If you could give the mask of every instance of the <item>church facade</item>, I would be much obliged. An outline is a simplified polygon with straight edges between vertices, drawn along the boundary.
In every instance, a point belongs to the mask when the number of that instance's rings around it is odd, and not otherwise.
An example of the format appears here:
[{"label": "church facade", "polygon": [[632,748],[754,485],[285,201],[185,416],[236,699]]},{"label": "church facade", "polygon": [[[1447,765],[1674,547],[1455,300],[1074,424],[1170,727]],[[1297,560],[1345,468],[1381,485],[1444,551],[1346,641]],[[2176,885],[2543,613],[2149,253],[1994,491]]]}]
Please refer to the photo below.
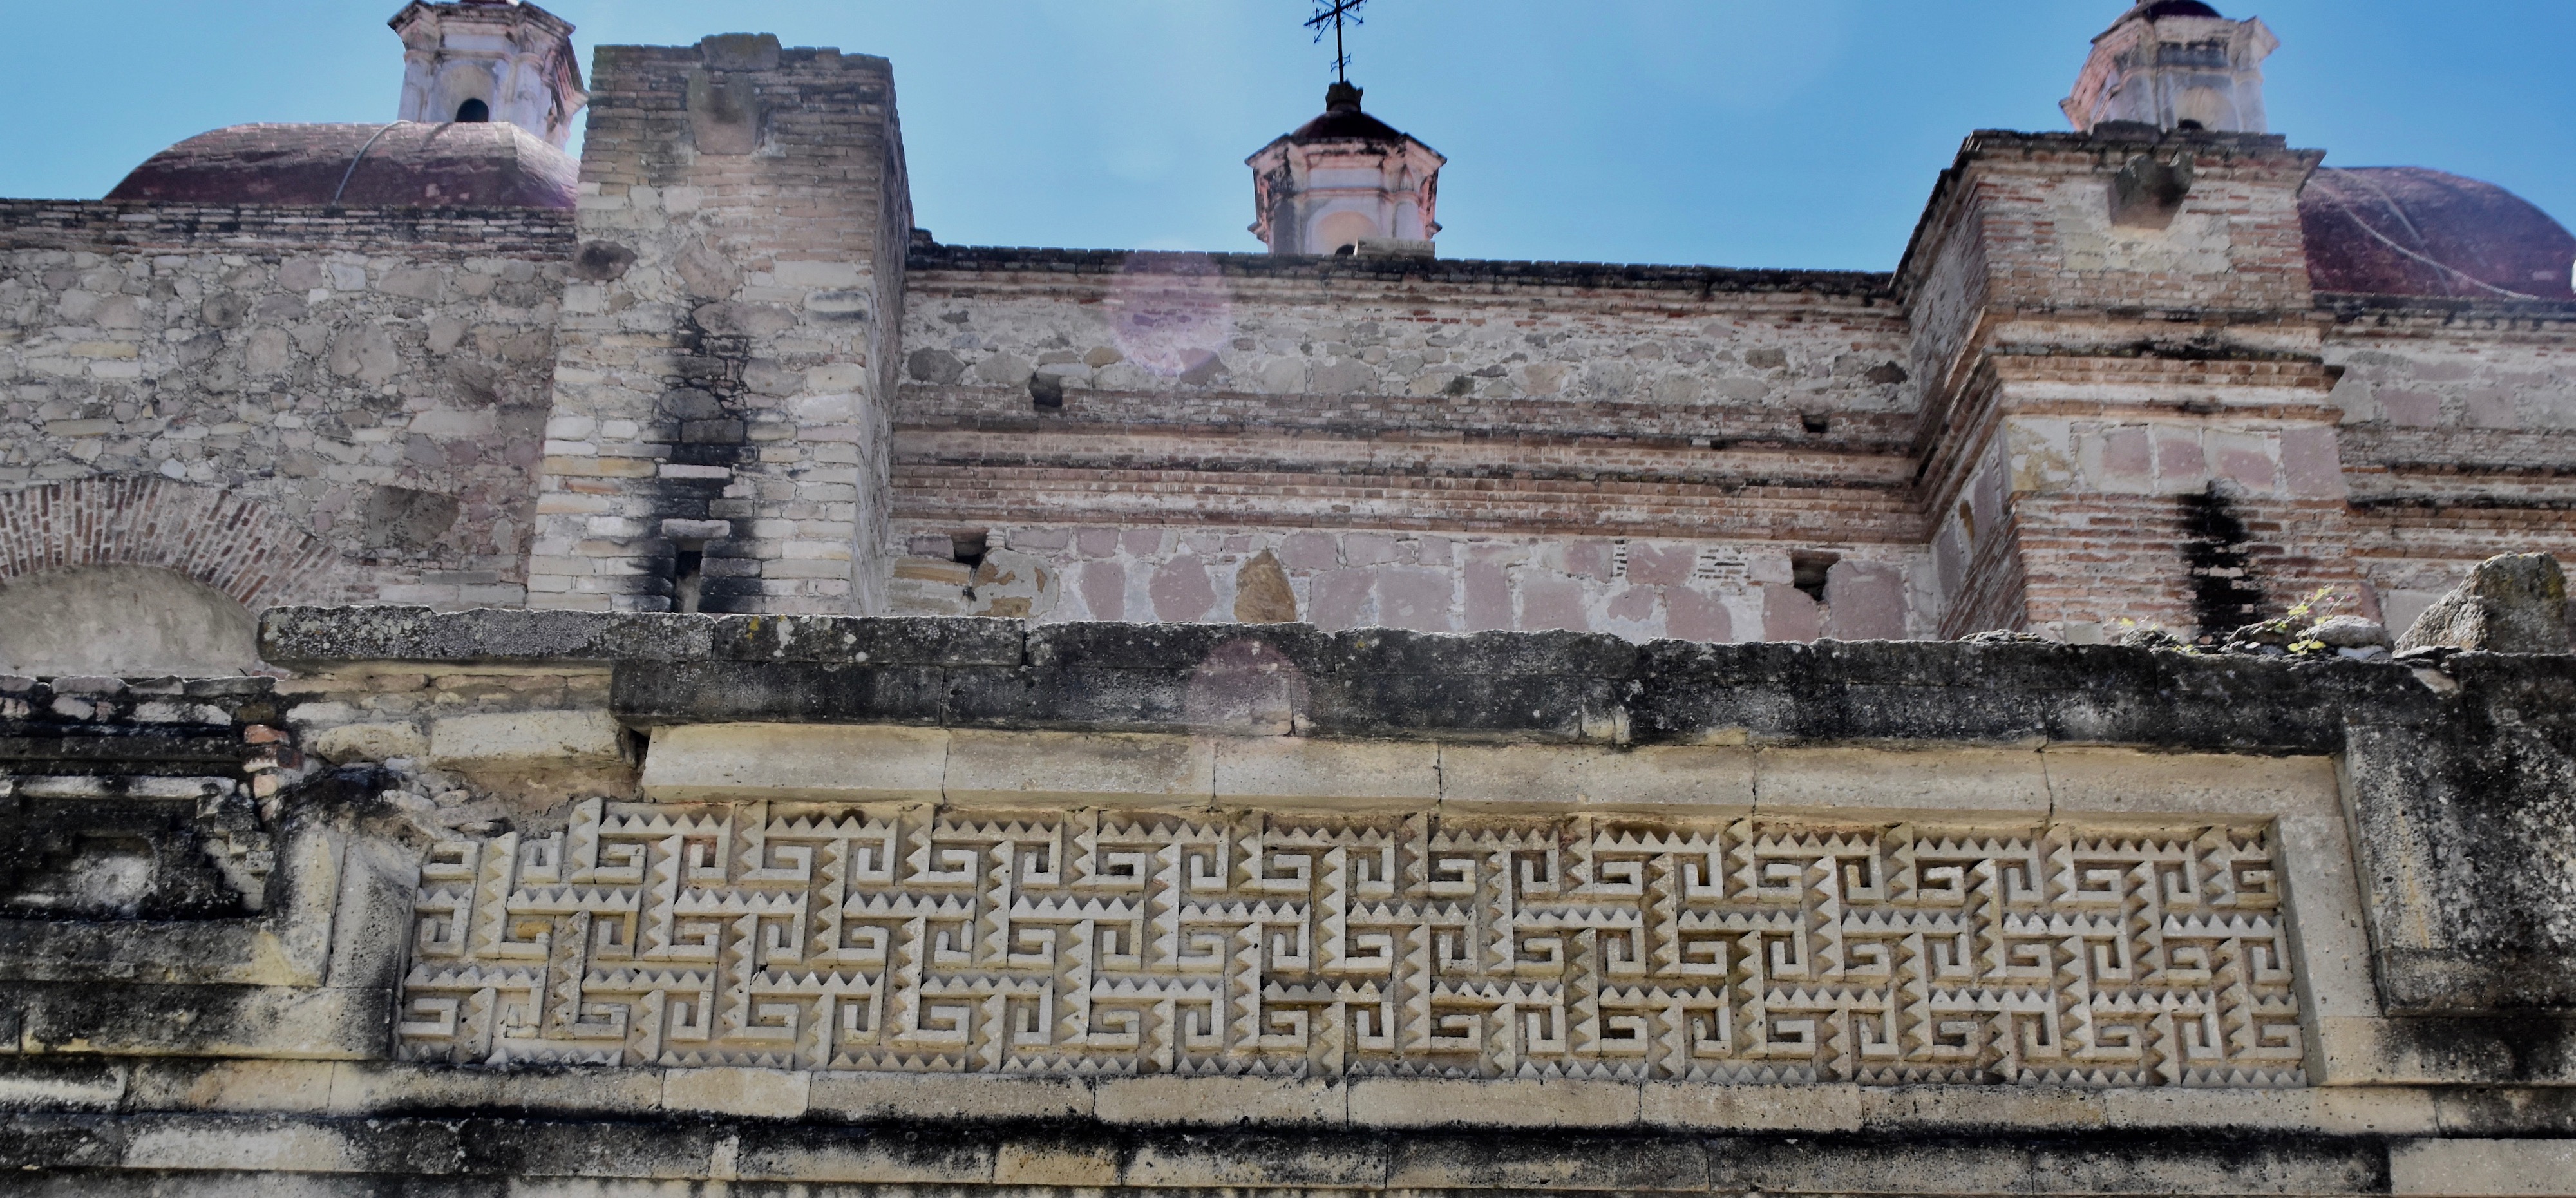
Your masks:
[{"label": "church facade", "polygon": [[0,200],[0,1120],[0,1157],[32,1186],[115,1193],[245,1185],[470,1193],[1230,1190],[2536,1194],[2576,1192],[2576,682],[2559,562],[2576,555],[2576,235],[2497,186],[2420,167],[2337,168],[2265,128],[2261,65],[2275,34],[2194,0],[2140,2],[2095,40],[2063,105],[2071,131],[1969,134],[1890,273],[1443,259],[1436,152],[1334,85],[1322,114],[1249,156],[1257,255],[946,246],[915,220],[891,63],[745,33],[575,57],[564,21],[512,0],[407,4],[397,121],[215,129],[153,156],[101,201]]}]

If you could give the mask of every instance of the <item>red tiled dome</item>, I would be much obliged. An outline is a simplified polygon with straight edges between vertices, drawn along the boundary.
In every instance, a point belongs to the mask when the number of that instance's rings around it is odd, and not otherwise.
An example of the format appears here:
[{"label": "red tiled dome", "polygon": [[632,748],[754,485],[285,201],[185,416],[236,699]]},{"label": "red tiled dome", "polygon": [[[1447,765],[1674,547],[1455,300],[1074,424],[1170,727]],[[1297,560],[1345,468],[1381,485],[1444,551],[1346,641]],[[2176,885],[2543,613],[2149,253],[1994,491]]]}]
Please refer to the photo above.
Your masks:
[{"label": "red tiled dome", "polygon": [[191,137],[155,155],[128,175],[106,198],[184,203],[302,205],[337,204],[348,207],[482,207],[573,208],[579,167],[572,157],[524,129],[508,123],[397,123],[389,124],[253,124],[232,126]]},{"label": "red tiled dome", "polygon": [[2299,197],[2312,285],[2321,292],[2484,298],[2576,299],[2570,272],[2576,269],[2576,237],[2539,208],[2495,185],[2422,167],[2320,168]]}]

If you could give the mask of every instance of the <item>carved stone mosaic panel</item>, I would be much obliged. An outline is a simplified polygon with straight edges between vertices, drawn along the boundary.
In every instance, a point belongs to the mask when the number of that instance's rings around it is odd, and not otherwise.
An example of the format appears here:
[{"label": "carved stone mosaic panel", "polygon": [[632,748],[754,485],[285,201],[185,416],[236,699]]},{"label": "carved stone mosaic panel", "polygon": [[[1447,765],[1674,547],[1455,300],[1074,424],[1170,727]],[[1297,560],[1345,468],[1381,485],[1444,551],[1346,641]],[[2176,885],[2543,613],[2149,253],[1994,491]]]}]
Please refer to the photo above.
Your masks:
[{"label": "carved stone mosaic panel", "polygon": [[1575,818],[1514,822],[1074,813],[990,823],[914,808],[591,803],[560,832],[440,843],[424,868],[398,1035],[406,1058],[471,1063],[539,1061],[1035,1074],[1224,1073],[1299,1075],[1568,1076],[1725,1082],[2042,1082],[2124,1086],[2301,1084],[2302,1036],[2270,834],[2264,826],[2175,826],[2150,834],[2059,826],[1876,825],[1755,819],[1697,825]]}]

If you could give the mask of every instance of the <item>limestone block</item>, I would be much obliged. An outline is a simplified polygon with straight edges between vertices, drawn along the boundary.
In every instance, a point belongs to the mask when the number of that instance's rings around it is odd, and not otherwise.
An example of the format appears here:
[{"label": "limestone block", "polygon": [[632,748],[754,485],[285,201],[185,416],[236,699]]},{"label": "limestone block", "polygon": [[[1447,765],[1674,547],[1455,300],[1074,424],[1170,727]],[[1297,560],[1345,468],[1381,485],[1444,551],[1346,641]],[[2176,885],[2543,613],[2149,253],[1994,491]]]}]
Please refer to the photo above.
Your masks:
[{"label": "limestone block", "polygon": [[430,761],[439,768],[502,770],[554,769],[618,764],[624,755],[620,728],[605,710],[555,710],[449,716],[432,721],[430,737]]},{"label": "limestone block", "polygon": [[1420,1078],[1366,1078],[1350,1083],[1349,1118],[1354,1127],[1428,1127],[1462,1125],[1497,1127],[1601,1127],[1634,1125],[1639,1119],[1641,1087],[1635,1083],[1574,1079],[1502,1079],[1467,1082]]},{"label": "limestone block", "polygon": [[1438,746],[1423,743],[1338,741],[1259,737],[1222,739],[1215,743],[1214,775],[1217,801],[1314,808],[1433,806],[1439,799]]},{"label": "limestone block", "polygon": [[741,723],[674,726],[656,729],[641,778],[646,796],[665,801],[800,799],[936,802],[941,795],[951,734],[944,730],[885,726],[798,725]]},{"label": "limestone block", "polygon": [[1946,749],[1899,750],[1833,749],[1760,749],[1755,787],[1758,810],[1832,809],[1892,813],[1938,811],[2009,811],[2043,813],[2050,807],[2047,777],[2039,752],[1997,749]]},{"label": "limestone block", "polygon": [[420,758],[428,755],[431,743],[414,725],[407,723],[355,723],[324,729],[307,737],[303,746],[308,753],[334,764],[357,762],[381,762],[398,758]]},{"label": "limestone block", "polygon": [[2376,1144],[2311,1140],[2305,1143],[2257,1140],[2230,1149],[2223,1158],[2209,1147],[2172,1142],[2140,1144],[2106,1152],[2101,1145],[2040,1139],[2029,1152],[2035,1192],[2065,1194],[2301,1194],[2305,1195],[2375,1193],[2385,1175],[2386,1155]]},{"label": "limestone block", "polygon": [[[894,1185],[981,1185],[991,1178],[995,1147],[983,1137],[852,1135],[847,1129],[770,1125],[745,1128],[735,1149],[732,1176],[745,1180],[872,1183]],[[720,1143],[717,1153],[720,1168],[725,1150]]]},{"label": "limestone block", "polygon": [[1861,1121],[1865,1129],[1899,1131],[1976,1127],[2042,1130],[2089,1130],[2103,1127],[2108,1122],[2100,1093],[2072,1089],[1981,1086],[1916,1085],[1866,1088],[1860,1097]]},{"label": "limestone block", "polygon": [[363,1116],[386,1110],[438,1108],[492,1108],[504,1110],[538,1110],[568,1114],[642,1114],[660,1109],[665,1079],[659,1069],[569,1067],[508,1071],[461,1070],[385,1061],[356,1061],[335,1063],[327,1111],[334,1116]]},{"label": "limestone block", "polygon": [[22,1016],[22,1033],[28,1046],[43,1049],[333,1061],[381,1056],[393,994],[374,987],[331,988],[114,984],[48,988],[31,994]]},{"label": "limestone block", "polygon": [[1225,1138],[1178,1136],[1144,1142],[1130,1156],[1122,1177],[1125,1185],[1141,1187],[1304,1187],[1376,1190],[1386,1183],[1389,1147],[1382,1142],[1363,1140],[1314,1140]]},{"label": "limestone block", "polygon": [[1708,1139],[1710,1186],[1721,1193],[1765,1192],[1855,1194],[2008,1194],[2029,1192],[2033,1163],[2030,1152],[2004,1137],[1982,1138],[1970,1142],[1881,1144],[1821,1141],[1804,1137],[1742,1137]]},{"label": "limestone block", "polygon": [[1155,1124],[1341,1124],[1346,1114],[1345,1086],[1327,1079],[1152,1075],[1126,1078],[1105,1078],[1098,1082],[1093,1114],[1103,1122]]},{"label": "limestone block", "polygon": [[898,1075],[834,1071],[814,1074],[808,1099],[809,1111],[860,1121],[891,1119],[953,1120],[1056,1119],[1089,1115],[1093,1106],[1091,1083],[1086,1079],[927,1074]]},{"label": "limestone block", "polygon": [[1597,746],[1517,745],[1446,745],[1441,752],[1442,805],[1450,807],[1575,811],[1650,812],[1688,806],[1693,817],[1710,818],[1750,813],[1754,802],[1755,751],[1717,747],[1653,747],[1622,751]]},{"label": "limestone block", "polygon": [[130,1124],[122,1165],[128,1169],[260,1171],[335,1173],[362,1171],[372,1155],[354,1138],[366,1134],[362,1128],[341,1128],[279,1122],[253,1123],[137,1120]]},{"label": "limestone block", "polygon": [[996,1148],[992,1179],[995,1185],[1107,1187],[1116,1184],[1120,1171],[1119,1153],[1115,1145],[1109,1143],[1022,1139],[1004,1142]]},{"label": "limestone block", "polygon": [[[2377,1016],[2381,1011],[2371,972],[2370,947],[2346,819],[2341,814],[2287,815],[2276,822],[2293,942],[2311,1010],[2322,1017]],[[2319,1079],[2330,1084],[2337,1080],[2329,1074]]]},{"label": "limestone block", "polygon": [[1613,1192],[1700,1191],[1707,1189],[1707,1156],[1697,1143],[1684,1139],[1586,1138],[1550,1136],[1543,1138],[1493,1137],[1481,1134],[1452,1137],[1416,1134],[1397,1139],[1388,1180],[1389,1189],[1414,1191]]},{"label": "limestone block", "polygon": [[2340,815],[2340,801],[2333,759],[2321,756],[2261,757],[2248,755],[2160,754],[2108,748],[2052,747],[2039,754],[2054,807],[2059,814],[2128,813],[2147,815],[2199,814],[2241,816],[2291,815]]},{"label": "limestone block", "polygon": [[1207,739],[1173,735],[1033,732],[986,732],[961,730],[952,732],[945,764],[944,793],[948,803],[971,805],[1037,804],[1055,806],[1151,804],[1164,799],[1204,807],[1214,790],[1214,748]]},{"label": "limestone block", "polygon": [[51,1056],[25,1056],[0,1054],[0,1112],[25,1111],[48,1111],[109,1112],[117,1109],[125,1094],[131,1068],[126,1063],[92,1058]]},{"label": "limestone block", "polygon": [[2547,1086],[2576,1085],[2576,1061],[2559,1047],[2572,1035],[2569,1022],[2543,1015],[2527,1015],[2497,1020],[2398,1020],[2346,1017],[2316,1019],[2316,1046],[2311,1050],[2331,1083],[2345,1085],[2469,1085],[2508,1083]]},{"label": "limestone block", "polygon": [[2126,1129],[2219,1127],[2310,1132],[2337,1135],[2418,1135],[2434,1133],[2439,1128],[2434,1098],[2428,1090],[2392,1087],[2327,1087],[2299,1089],[2239,1089],[2150,1087],[2114,1089],[2101,1093],[2102,1106],[2111,1126]]},{"label": "limestone block", "polygon": [[764,1118],[800,1118],[807,1110],[810,1073],[803,1071],[724,1066],[716,1067],[672,1069],[664,1072],[663,1108],[667,1110]]},{"label": "limestone block", "polygon": [[2389,1155],[2389,1192],[2402,1195],[2491,1196],[2520,1195],[2567,1195],[2576,1192],[2576,1139],[2422,1139],[2392,1145]]},{"label": "limestone block", "polygon": [[134,1109],[248,1112],[319,1112],[328,1109],[336,1066],[333,1062],[274,1060],[201,1061],[191,1060],[148,1061],[137,1067],[129,1089],[129,1100]]},{"label": "limestone block", "polygon": [[1643,1089],[1641,1120],[1650,1126],[1739,1131],[1797,1131],[1822,1133],[1858,1131],[1862,1122],[1861,1088],[1853,1085],[1715,1085],[1687,1082],[1648,1082]]}]

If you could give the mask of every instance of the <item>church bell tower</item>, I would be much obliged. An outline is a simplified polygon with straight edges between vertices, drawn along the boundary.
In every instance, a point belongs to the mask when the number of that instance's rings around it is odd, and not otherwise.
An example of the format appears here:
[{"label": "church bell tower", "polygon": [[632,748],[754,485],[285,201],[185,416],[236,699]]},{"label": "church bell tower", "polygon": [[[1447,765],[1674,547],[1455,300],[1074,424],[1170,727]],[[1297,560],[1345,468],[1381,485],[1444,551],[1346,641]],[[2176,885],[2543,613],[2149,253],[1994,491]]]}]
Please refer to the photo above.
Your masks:
[{"label": "church bell tower", "polygon": [[1249,228],[1276,254],[1382,254],[1429,257],[1440,226],[1436,220],[1437,176],[1446,159],[1430,147],[1361,110],[1362,88],[1338,81],[1327,89],[1326,112],[1246,159],[1254,174],[1256,220]]},{"label": "church bell tower", "polygon": [[2071,93],[2059,106],[2077,130],[2087,132],[2108,121],[2149,123],[2163,130],[2187,129],[2266,133],[2261,63],[2280,43],[2260,19],[2230,20],[2201,0],[2147,0],[2132,7],[2098,37]]},{"label": "church bell tower", "polygon": [[568,141],[575,117],[588,102],[568,22],[523,0],[413,0],[388,22],[404,42],[406,67],[398,120],[422,122],[503,122],[518,125],[561,149]]}]

